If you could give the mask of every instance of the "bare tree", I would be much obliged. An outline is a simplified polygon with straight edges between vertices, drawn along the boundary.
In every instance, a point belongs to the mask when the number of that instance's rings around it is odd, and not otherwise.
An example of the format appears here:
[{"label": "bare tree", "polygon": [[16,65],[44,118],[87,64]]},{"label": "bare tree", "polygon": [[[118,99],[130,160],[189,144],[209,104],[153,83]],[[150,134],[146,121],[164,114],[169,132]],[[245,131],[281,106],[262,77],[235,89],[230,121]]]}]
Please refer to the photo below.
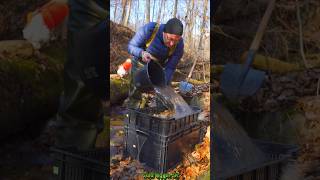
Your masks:
[{"label": "bare tree", "polygon": [[132,0],[126,0],[128,1],[128,5],[125,19],[123,24],[124,26],[128,26],[128,22],[130,17],[131,10],[131,6]]},{"label": "bare tree", "polygon": [[[165,14],[166,11],[165,10],[166,5],[165,7],[166,0],[164,0],[163,11],[161,12],[164,12],[162,18],[162,20],[164,20]],[[161,20],[161,19],[160,18],[160,20]]]},{"label": "bare tree", "polygon": [[[192,0],[189,0],[188,3],[187,7],[187,11],[184,20],[185,18],[185,28],[183,29],[187,29],[189,26],[190,22],[189,21],[190,18],[189,15],[190,17],[189,13],[190,15],[191,5],[190,7],[191,3]],[[183,35],[184,40],[186,37],[186,33],[187,35],[186,30],[184,34]]]},{"label": "bare tree", "polygon": [[122,3],[122,11],[121,24],[124,24],[125,20],[126,12],[127,0],[123,0]]},{"label": "bare tree", "polygon": [[178,0],[175,0],[174,9],[173,17],[176,17],[177,12],[177,8]]},{"label": "bare tree", "polygon": [[145,13],[146,20],[146,23],[149,23],[150,21],[150,0],[146,0],[146,4],[145,9],[146,7],[145,11],[146,15]]},{"label": "bare tree", "polygon": [[115,0],[115,5],[114,18],[114,22],[116,22],[116,16],[118,4],[118,0]]},{"label": "bare tree", "polygon": [[162,5],[163,7],[164,5],[165,0],[161,0],[161,2],[159,3],[161,3],[159,7],[158,15],[157,22],[158,24],[160,22],[161,14]]},{"label": "bare tree", "polygon": [[137,30],[137,26],[139,21],[138,22],[139,16],[139,0],[138,0],[137,5],[137,9],[135,10],[136,14],[136,21],[135,26],[135,30]]},{"label": "bare tree", "polygon": [[204,0],[203,8],[204,8],[202,23],[201,27],[200,28],[200,37],[199,44],[198,48],[201,48],[202,46],[202,42],[203,36],[205,32],[206,18],[208,16],[206,16],[208,5],[208,0]]},{"label": "bare tree", "polygon": [[155,8],[156,0],[153,1],[153,6],[152,17],[152,21],[154,21],[154,16]]},{"label": "bare tree", "polygon": [[193,43],[192,33],[196,18],[194,16],[194,4],[195,4],[194,0],[192,0],[191,5],[190,13],[188,14],[190,14],[188,20],[188,25],[189,25],[187,33],[188,33],[188,40],[189,48],[192,48],[192,41]]}]

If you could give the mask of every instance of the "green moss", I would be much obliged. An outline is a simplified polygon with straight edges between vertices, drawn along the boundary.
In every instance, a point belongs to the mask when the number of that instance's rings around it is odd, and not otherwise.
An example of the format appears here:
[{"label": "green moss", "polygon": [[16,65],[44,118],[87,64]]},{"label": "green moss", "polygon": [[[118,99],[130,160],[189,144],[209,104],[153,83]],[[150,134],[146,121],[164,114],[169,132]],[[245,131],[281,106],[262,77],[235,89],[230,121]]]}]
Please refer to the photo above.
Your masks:
[{"label": "green moss", "polygon": [[57,43],[52,44],[52,45],[41,50],[41,52],[45,54],[51,58],[57,62],[55,63],[61,63],[62,65],[65,61],[67,57],[67,48],[65,44]]},{"label": "green moss", "polygon": [[123,97],[127,96],[129,88],[129,81],[125,79],[110,79],[110,99],[111,103],[115,103],[116,102]]},{"label": "green moss", "polygon": [[210,180],[210,170],[209,170],[205,172],[197,179],[202,180]]},{"label": "green moss", "polygon": [[98,135],[96,142],[96,147],[107,147],[109,146],[110,132],[110,117],[108,116],[104,116],[104,128],[102,132]]}]

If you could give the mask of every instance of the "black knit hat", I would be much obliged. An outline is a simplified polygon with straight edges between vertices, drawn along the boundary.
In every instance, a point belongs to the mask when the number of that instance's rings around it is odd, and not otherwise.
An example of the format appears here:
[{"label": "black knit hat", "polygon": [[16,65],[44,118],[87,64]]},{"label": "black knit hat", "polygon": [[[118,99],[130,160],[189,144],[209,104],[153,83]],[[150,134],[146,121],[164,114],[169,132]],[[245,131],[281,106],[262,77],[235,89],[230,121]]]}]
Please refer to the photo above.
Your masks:
[{"label": "black knit hat", "polygon": [[183,26],[182,22],[178,19],[177,18],[173,18],[169,20],[165,25],[164,32],[171,34],[180,35],[180,37],[183,33]]}]

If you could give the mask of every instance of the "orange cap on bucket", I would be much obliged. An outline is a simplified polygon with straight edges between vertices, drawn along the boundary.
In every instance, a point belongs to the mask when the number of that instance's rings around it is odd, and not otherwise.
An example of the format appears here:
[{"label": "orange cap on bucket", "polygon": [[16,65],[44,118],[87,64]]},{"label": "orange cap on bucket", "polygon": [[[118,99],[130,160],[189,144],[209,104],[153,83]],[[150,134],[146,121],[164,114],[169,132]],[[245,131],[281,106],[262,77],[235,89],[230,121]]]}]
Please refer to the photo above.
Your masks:
[{"label": "orange cap on bucket", "polygon": [[40,9],[43,18],[46,25],[49,29],[52,29],[61,23],[64,19],[69,13],[69,9],[67,4],[54,2],[44,6],[41,10]]},{"label": "orange cap on bucket", "polygon": [[131,65],[131,61],[132,60],[128,59],[122,64],[124,69],[127,71],[131,69],[132,63]]}]

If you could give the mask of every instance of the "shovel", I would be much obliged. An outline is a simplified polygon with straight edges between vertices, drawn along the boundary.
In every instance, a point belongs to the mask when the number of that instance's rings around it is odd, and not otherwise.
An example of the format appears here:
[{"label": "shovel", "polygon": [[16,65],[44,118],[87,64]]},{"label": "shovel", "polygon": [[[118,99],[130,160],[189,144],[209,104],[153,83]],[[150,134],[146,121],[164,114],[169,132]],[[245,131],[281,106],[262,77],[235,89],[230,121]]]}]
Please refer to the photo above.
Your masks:
[{"label": "shovel", "polygon": [[252,69],[250,67],[253,62],[255,54],[258,49],[261,40],[275,5],[275,0],[270,0],[270,1],[260,24],[257,32],[248,52],[247,60],[246,60],[245,64],[226,64],[222,73],[221,78],[221,89],[223,93],[227,98],[231,99],[235,99],[242,96],[250,96],[254,94],[261,86],[265,76],[265,72],[257,70]]}]

